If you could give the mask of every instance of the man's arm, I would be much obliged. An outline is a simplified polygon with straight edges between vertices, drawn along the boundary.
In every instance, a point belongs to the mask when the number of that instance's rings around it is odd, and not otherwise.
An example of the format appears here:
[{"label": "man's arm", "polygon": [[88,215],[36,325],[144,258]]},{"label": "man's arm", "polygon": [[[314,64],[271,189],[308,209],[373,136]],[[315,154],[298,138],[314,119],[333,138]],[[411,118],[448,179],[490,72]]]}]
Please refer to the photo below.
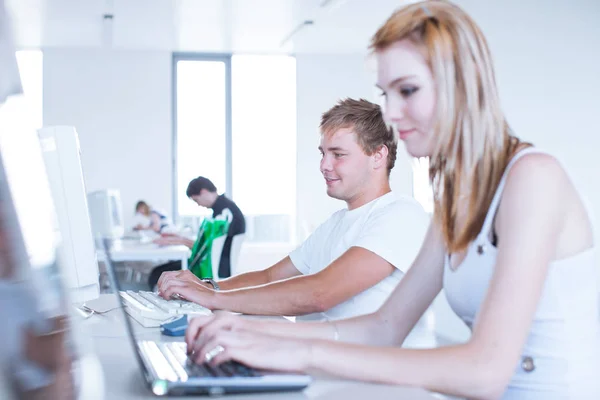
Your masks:
[{"label": "man's arm", "polygon": [[152,213],[151,216],[151,223],[149,229],[154,231],[155,232],[159,233],[160,231],[160,227],[161,223],[160,218],[156,213]]},{"label": "man's arm", "polygon": [[192,249],[195,242],[194,240],[178,235],[172,234],[167,235],[162,235],[158,238],[153,241],[155,243],[162,246],[175,245],[182,245],[186,246],[191,249]]},{"label": "man's arm", "polygon": [[286,257],[267,269],[245,273],[219,281],[218,283],[222,291],[237,289],[268,284],[274,282],[291,278],[301,274],[292,262],[289,256]]},{"label": "man's arm", "polygon": [[[212,287],[207,283],[202,282],[189,270],[184,271],[169,271],[162,274],[157,284],[159,292],[164,298],[169,299],[174,292],[181,295],[192,301],[195,301],[205,306],[207,301],[201,302],[193,299],[200,298],[204,299],[208,295],[214,294]],[[245,273],[218,282],[219,286],[221,290],[230,290],[253,286],[257,286],[280,280],[291,278],[301,273],[296,269],[289,256],[287,256],[276,264],[264,270]],[[194,292],[201,290],[200,293],[193,294]],[[201,288],[208,288],[204,290]]]},{"label": "man's arm", "polygon": [[217,308],[250,314],[273,315],[301,315],[325,311],[345,301],[371,287],[390,275],[394,270],[394,266],[373,252],[360,247],[352,247],[322,271],[312,275],[304,275],[282,281],[278,281],[262,286],[216,293],[214,301]]},{"label": "man's arm", "polygon": [[249,314],[270,315],[301,315],[318,312],[322,312],[355,296],[379,282],[388,276],[394,271],[394,267],[384,259],[368,250],[360,247],[352,247],[323,270],[316,274],[299,276],[258,286],[240,289],[219,291],[197,290],[180,287],[168,288],[164,295],[169,296],[175,293],[179,293],[187,299],[205,306],[211,309],[222,309]]}]

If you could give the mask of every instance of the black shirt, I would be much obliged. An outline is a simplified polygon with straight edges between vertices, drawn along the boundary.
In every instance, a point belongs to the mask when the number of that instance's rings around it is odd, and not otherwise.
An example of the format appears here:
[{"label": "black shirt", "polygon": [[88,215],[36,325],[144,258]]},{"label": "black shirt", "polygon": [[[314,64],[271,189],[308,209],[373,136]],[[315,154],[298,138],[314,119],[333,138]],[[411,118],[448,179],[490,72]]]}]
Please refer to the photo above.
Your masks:
[{"label": "black shirt", "polygon": [[219,277],[223,278],[231,276],[231,267],[230,263],[231,255],[231,248],[233,236],[245,233],[246,231],[245,217],[237,205],[231,200],[224,195],[219,195],[212,207],[213,213],[212,217],[214,218],[223,214],[226,209],[233,214],[221,256],[219,266]]}]

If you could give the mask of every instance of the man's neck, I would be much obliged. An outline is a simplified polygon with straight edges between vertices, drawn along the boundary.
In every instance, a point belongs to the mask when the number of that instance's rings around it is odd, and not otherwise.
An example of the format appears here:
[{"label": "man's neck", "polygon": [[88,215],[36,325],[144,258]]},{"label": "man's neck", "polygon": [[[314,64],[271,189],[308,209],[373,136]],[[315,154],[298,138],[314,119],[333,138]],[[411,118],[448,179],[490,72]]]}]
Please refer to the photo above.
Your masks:
[{"label": "man's neck", "polygon": [[359,193],[351,199],[346,202],[347,204],[348,210],[354,210],[392,191],[388,181],[385,185],[380,185],[375,189],[370,189],[363,192]]},{"label": "man's neck", "polygon": [[212,198],[211,204],[209,208],[213,208],[216,202],[219,197],[218,193],[215,192]]}]

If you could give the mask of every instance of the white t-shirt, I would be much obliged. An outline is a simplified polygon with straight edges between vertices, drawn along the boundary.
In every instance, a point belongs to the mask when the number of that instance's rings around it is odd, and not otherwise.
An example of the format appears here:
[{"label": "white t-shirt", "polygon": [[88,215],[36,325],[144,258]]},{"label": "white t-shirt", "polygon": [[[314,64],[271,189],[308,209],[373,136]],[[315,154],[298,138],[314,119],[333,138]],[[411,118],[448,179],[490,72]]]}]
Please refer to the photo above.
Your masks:
[{"label": "white t-shirt", "polygon": [[[382,305],[412,264],[422,244],[430,220],[419,203],[410,197],[398,196],[390,192],[354,210],[343,209],[333,214],[330,218],[317,228],[310,237],[289,255],[294,266],[304,275],[319,273],[351,247],[362,247],[382,257],[396,268],[392,274],[370,288],[325,312],[300,316],[296,319],[305,320],[341,319],[374,312]],[[369,275],[369,265],[364,265],[364,275]]]}]

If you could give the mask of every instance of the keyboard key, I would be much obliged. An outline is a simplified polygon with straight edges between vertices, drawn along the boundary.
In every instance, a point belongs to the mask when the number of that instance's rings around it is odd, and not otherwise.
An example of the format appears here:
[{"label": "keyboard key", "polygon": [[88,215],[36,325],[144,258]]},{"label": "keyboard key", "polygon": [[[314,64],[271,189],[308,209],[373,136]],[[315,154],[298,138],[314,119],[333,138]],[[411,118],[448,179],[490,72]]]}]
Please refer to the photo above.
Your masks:
[{"label": "keyboard key", "polygon": [[250,377],[255,377],[262,376],[259,372],[252,368],[246,366],[238,362],[232,361],[231,363],[233,367],[236,371],[237,376],[238,375]]},{"label": "keyboard key", "polygon": [[150,309],[156,309],[156,306],[141,296],[136,292],[129,290],[126,293],[132,298],[144,306]]},{"label": "keyboard key", "polygon": [[198,364],[190,363],[187,368],[189,377],[213,377],[213,375],[210,370],[207,369],[204,364]]},{"label": "keyboard key", "polygon": [[222,370],[225,375],[230,377],[235,376],[240,376],[232,365],[231,363],[223,363],[218,366],[219,369]]},{"label": "keyboard key", "polygon": [[174,316],[181,315],[210,315],[211,311],[206,308],[192,302],[180,300],[165,300],[156,293],[144,291],[137,292],[133,291],[122,291],[121,296],[126,306],[127,313],[134,319],[145,327],[157,327],[163,322]]}]

